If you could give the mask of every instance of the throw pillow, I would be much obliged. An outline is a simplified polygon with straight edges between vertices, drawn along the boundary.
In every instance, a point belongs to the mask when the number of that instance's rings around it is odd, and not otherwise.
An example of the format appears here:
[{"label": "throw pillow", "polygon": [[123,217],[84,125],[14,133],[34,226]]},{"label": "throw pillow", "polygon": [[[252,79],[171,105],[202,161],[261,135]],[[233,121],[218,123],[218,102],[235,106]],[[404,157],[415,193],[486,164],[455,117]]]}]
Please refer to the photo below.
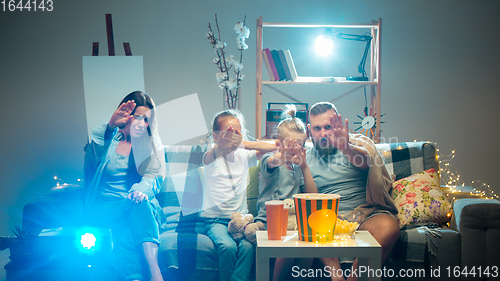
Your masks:
[{"label": "throw pillow", "polygon": [[442,191],[440,185],[439,175],[434,168],[410,176],[399,180],[393,183],[392,197],[399,212],[397,216],[399,224],[401,228],[412,224],[433,222],[438,223],[444,223],[450,219],[452,211],[451,205]]}]

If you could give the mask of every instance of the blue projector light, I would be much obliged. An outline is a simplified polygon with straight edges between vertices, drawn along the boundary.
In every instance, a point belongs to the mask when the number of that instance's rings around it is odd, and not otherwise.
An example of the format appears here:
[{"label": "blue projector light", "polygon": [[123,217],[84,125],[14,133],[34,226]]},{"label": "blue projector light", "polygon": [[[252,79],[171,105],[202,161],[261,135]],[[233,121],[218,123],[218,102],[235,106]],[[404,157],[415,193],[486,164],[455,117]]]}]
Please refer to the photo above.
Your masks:
[{"label": "blue projector light", "polygon": [[83,247],[83,248],[91,250],[96,244],[96,238],[93,234],[89,233],[85,233],[85,234],[81,236],[81,238],[80,242]]}]

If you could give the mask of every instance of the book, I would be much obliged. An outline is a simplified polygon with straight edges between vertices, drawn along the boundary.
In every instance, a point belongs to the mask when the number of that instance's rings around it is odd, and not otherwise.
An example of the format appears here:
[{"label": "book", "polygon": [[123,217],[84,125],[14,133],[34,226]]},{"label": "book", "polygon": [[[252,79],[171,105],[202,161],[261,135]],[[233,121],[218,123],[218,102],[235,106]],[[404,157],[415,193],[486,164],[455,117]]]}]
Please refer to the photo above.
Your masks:
[{"label": "book", "polygon": [[269,78],[270,81],[275,81],[275,80],[272,69],[271,68],[268,57],[267,58],[267,54],[263,49],[263,59]]},{"label": "book", "polygon": [[286,80],[291,81],[292,81],[292,79],[290,71],[288,66],[284,55],[284,51],[282,50],[278,50],[278,52],[281,64],[285,74]]},{"label": "book", "polygon": [[274,79],[273,81],[278,81],[279,79],[278,73],[275,66],[271,53],[272,52],[268,49],[270,48],[265,48],[264,51],[265,52],[269,62],[271,70],[272,70],[273,75]]},{"label": "book", "polygon": [[278,75],[279,79],[279,81],[283,81],[287,79],[286,78],[282,65],[280,61],[279,55],[277,50],[272,50],[271,53]]},{"label": "book", "polygon": [[290,50],[284,50],[284,54],[290,73],[292,79],[290,80],[295,81],[299,78],[298,77],[291,54]]}]

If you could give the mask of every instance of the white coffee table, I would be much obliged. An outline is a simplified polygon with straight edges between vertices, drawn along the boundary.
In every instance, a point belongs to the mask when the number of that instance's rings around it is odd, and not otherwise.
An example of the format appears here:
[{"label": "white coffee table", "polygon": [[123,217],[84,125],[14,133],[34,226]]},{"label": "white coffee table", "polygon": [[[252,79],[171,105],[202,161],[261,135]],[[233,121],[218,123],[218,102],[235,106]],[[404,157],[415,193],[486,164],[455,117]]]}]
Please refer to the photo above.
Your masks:
[{"label": "white coffee table", "polygon": [[[256,276],[259,281],[269,280],[269,259],[281,257],[300,258],[340,257],[358,257],[358,268],[377,273],[381,273],[381,246],[368,231],[356,231],[352,239],[347,239],[341,242],[319,243],[299,241],[297,231],[288,231],[287,236],[280,240],[268,240],[267,235],[267,231],[258,231],[256,235],[257,239],[256,256]],[[380,275],[378,278],[375,273],[368,276],[368,271],[359,277],[359,280],[381,280]]]}]

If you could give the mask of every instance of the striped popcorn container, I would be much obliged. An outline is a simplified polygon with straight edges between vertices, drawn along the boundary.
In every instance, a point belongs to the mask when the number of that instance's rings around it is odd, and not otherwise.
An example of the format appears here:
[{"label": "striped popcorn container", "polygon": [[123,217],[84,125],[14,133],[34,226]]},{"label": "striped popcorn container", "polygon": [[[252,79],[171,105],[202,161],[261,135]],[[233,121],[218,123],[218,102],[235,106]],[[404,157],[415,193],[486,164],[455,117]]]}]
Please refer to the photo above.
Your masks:
[{"label": "striped popcorn container", "polygon": [[313,242],[331,242],[334,238],[334,233],[338,211],[340,195],[336,194],[325,194],[311,193],[309,194],[303,193],[293,195],[295,202],[296,214],[299,238],[300,241]]}]

